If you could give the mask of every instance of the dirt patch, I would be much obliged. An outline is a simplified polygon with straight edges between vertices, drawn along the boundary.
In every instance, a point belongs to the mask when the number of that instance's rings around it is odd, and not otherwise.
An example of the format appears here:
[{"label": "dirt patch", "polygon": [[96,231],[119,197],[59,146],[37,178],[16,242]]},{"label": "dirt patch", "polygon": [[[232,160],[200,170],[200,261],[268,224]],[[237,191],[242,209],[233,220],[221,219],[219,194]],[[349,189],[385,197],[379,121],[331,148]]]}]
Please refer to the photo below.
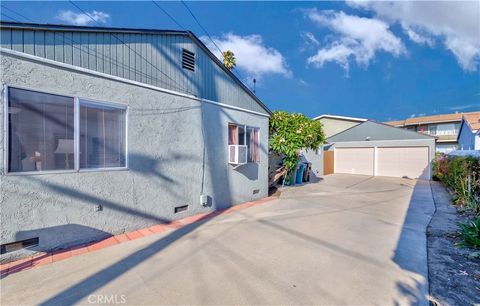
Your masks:
[{"label": "dirt patch", "polygon": [[277,187],[273,186],[274,187],[270,187],[269,190],[268,196],[271,197],[278,197],[276,198],[280,197],[281,193],[281,192]]},{"label": "dirt patch", "polygon": [[429,283],[431,296],[433,301],[441,305],[471,305],[480,303],[480,260],[467,257],[473,250],[457,247],[456,245],[460,240],[457,235],[458,229],[457,224],[465,222],[469,220],[470,216],[458,213],[456,209],[452,204],[450,195],[439,182],[431,182],[432,191],[436,207],[436,211],[427,230],[428,248]]}]

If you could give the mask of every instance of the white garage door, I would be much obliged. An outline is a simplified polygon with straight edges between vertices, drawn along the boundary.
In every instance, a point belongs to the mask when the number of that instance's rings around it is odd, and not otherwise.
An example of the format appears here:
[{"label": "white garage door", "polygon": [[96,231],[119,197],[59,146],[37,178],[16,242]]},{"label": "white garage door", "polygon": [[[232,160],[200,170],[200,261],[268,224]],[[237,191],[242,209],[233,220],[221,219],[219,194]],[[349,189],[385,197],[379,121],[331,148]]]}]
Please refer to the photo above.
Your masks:
[{"label": "white garage door", "polygon": [[336,148],[335,151],[334,161],[335,165],[335,173],[360,174],[374,176],[374,148]]},{"label": "white garage door", "polygon": [[405,177],[414,178],[429,179],[429,147],[379,147],[377,150],[377,175],[380,176]]}]

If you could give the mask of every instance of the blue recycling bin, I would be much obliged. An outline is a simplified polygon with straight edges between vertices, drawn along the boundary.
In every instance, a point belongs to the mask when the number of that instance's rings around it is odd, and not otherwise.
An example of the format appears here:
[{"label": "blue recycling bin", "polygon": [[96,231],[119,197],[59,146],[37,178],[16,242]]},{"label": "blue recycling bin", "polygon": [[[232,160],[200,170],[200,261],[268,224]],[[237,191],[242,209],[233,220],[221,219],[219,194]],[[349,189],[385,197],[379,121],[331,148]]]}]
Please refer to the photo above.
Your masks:
[{"label": "blue recycling bin", "polygon": [[299,165],[296,175],[296,184],[302,184],[303,182],[303,177],[306,165],[304,163]]}]

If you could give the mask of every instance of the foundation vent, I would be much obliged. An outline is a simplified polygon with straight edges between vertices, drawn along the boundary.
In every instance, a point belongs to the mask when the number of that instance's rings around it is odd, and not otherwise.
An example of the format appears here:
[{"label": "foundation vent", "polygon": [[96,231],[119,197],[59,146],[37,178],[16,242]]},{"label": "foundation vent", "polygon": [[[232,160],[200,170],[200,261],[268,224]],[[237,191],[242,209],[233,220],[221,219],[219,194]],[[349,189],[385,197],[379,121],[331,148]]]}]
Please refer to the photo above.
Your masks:
[{"label": "foundation vent", "polygon": [[188,209],[188,205],[183,205],[185,206],[178,206],[174,208],[174,213],[177,213],[185,211]]}]

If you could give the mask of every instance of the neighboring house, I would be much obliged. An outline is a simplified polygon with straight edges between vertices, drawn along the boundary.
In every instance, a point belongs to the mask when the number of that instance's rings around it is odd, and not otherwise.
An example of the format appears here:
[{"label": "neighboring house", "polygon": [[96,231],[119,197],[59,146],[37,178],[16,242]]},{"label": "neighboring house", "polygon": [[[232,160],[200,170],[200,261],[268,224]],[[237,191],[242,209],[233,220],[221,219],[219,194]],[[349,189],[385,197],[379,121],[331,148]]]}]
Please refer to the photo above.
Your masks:
[{"label": "neighboring house", "polygon": [[460,113],[437,115],[411,118],[403,120],[385,122],[386,124],[433,136],[437,137],[436,151],[439,152],[446,153],[458,148],[458,142],[457,140],[460,129],[460,125],[464,114],[478,114],[479,112],[475,112],[471,113]]},{"label": "neighboring house", "polygon": [[431,136],[390,126],[385,124],[372,121],[366,121],[331,137],[326,140],[329,144],[328,150],[323,152],[325,157],[324,169],[332,169],[334,173],[361,174],[361,175],[401,177],[431,179],[431,165],[435,152],[435,138]]},{"label": "neighboring house", "polygon": [[313,119],[321,122],[323,126],[323,130],[326,138],[330,137],[345,130],[368,120],[367,119],[350,117],[343,116],[329,115],[325,114],[314,118]]},{"label": "neighboring house", "polygon": [[480,150],[480,112],[475,112],[477,113],[472,113],[464,114],[460,127],[460,130],[458,136],[458,150]]},{"label": "neighboring house", "polygon": [[0,176],[1,235],[2,253],[18,246],[10,243],[23,241],[23,245],[34,244],[33,251],[52,249],[103,238],[108,235],[122,233],[194,214],[228,207],[233,204],[262,198],[268,195],[268,125],[270,110],[215,57],[192,32],[47,25],[2,22],[1,27],[1,81],[4,86],[1,111],[4,131],[0,147]]}]

